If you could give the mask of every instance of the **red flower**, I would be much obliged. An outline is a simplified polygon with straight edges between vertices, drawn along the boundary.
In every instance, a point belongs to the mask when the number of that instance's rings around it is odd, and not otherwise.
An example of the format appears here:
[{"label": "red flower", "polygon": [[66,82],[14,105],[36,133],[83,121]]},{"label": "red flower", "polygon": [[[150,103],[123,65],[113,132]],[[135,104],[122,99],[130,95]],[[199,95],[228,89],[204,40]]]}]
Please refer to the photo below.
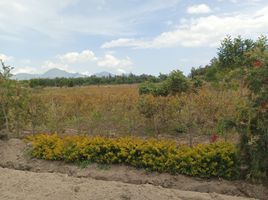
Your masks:
[{"label": "red flower", "polygon": [[259,60],[255,60],[253,64],[254,67],[257,68],[261,67],[262,66],[262,62]]},{"label": "red flower", "polygon": [[217,141],[218,139],[218,135],[216,134],[212,134],[210,138],[210,143],[213,143]]}]

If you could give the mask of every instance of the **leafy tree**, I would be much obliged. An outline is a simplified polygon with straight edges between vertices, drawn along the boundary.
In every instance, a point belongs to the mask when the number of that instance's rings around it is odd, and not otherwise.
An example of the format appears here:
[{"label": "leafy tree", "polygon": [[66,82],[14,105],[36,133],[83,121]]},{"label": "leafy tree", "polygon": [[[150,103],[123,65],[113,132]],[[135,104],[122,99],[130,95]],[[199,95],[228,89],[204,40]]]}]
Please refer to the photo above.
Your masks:
[{"label": "leafy tree", "polygon": [[29,105],[29,93],[27,89],[22,85],[16,81],[9,78],[12,76],[11,71],[14,68],[7,66],[1,60],[2,69],[0,72],[0,107],[1,105],[0,115],[5,119],[0,121],[5,123],[0,127],[3,128],[8,132],[15,132],[19,134],[24,128],[27,124],[28,120],[27,109]]},{"label": "leafy tree", "polygon": [[183,75],[181,71],[177,70],[173,70],[168,76],[162,79],[164,79],[165,80],[159,83],[146,82],[141,84],[139,88],[139,93],[142,94],[151,94],[155,96],[165,96],[170,95],[168,94],[175,95],[184,92],[186,92],[189,88],[190,87],[188,79]]},{"label": "leafy tree", "polygon": [[267,41],[264,37],[255,44],[256,47],[249,53],[249,58],[253,61],[251,64],[251,68],[247,71],[246,82],[250,92],[248,96],[249,101],[249,105],[241,109],[241,116],[238,124],[238,128],[241,134],[241,141],[240,145],[244,163],[249,166],[248,171],[248,176],[253,179],[268,178],[268,110],[268,46]]},{"label": "leafy tree", "polygon": [[254,47],[254,41],[250,39],[242,39],[239,35],[239,37],[233,39],[229,36],[227,36],[222,42],[220,47],[218,50],[218,57],[221,69],[222,68],[231,68],[233,69],[239,67],[243,67],[248,64],[248,58],[247,53],[251,51]]},{"label": "leafy tree", "polygon": [[182,72],[178,70],[173,70],[169,75],[167,79],[167,83],[169,90],[171,94],[176,94],[180,93],[185,92],[189,89],[189,83],[187,79],[183,74]]},{"label": "leafy tree", "polygon": [[0,59],[1,67],[2,69],[0,71],[0,79],[3,80],[7,80],[12,76],[11,72],[13,68],[13,67],[5,65],[3,61]]},{"label": "leafy tree", "polygon": [[10,131],[10,127],[8,114],[11,106],[11,100],[13,93],[12,88],[13,90],[13,82],[10,80],[8,79],[12,76],[11,73],[12,67],[8,66],[7,67],[1,59],[0,61],[1,65],[0,78],[0,95],[1,113],[2,117],[3,115],[5,125],[4,125],[6,130],[9,132]]},{"label": "leafy tree", "polygon": [[141,84],[140,83],[139,89],[139,93],[140,95],[145,94],[151,94],[155,96],[167,96],[170,92],[168,84],[166,81],[164,81],[160,83],[145,82]]}]

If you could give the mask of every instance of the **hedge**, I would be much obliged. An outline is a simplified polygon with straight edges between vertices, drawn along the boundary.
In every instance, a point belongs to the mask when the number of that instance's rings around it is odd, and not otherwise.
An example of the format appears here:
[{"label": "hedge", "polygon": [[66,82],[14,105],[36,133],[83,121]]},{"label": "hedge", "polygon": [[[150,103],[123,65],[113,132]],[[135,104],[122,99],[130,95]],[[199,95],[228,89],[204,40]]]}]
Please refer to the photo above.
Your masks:
[{"label": "hedge", "polygon": [[214,177],[233,178],[237,173],[237,151],[233,144],[223,142],[219,142],[208,144],[200,144],[192,148],[185,146],[177,146],[175,142],[167,140],[143,139],[131,137],[117,138],[109,138],[97,136],[93,137],[83,136],[63,136],[61,137],[55,134],[42,134],[38,135],[29,136],[28,139],[32,144],[31,156],[38,158],[49,160],[60,160],[70,162],[75,162],[88,161],[103,164],[124,164],[139,168],[143,168],[150,171],[165,172],[176,174],[182,174],[203,177]]}]

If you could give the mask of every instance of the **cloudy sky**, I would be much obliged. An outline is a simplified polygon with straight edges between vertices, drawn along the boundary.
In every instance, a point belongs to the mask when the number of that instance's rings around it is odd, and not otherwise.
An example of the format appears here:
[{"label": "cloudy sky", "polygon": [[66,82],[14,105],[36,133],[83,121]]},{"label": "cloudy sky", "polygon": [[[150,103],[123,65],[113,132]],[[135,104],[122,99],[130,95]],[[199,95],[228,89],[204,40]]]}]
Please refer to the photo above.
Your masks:
[{"label": "cloudy sky", "polygon": [[191,68],[209,63],[210,59],[215,56],[219,41],[227,35],[235,36],[239,35],[254,39],[261,35],[268,35],[268,0],[129,0],[0,0],[0,57],[5,63],[15,67],[15,73],[25,72],[30,73],[40,73],[55,67],[74,72],[89,74],[102,71],[108,71],[118,74],[132,72],[137,74],[146,73],[157,75],[159,72],[166,73],[174,69],[179,69],[187,75]]}]

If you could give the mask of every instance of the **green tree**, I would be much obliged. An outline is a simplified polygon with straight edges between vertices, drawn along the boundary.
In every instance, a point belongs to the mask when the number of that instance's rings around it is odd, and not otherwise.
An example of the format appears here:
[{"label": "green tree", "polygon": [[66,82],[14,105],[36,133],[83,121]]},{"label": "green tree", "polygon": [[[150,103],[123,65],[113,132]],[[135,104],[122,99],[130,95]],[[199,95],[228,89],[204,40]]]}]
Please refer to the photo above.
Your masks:
[{"label": "green tree", "polygon": [[167,83],[170,93],[174,95],[179,93],[186,92],[189,88],[189,83],[187,79],[183,74],[182,72],[178,70],[173,70],[169,75],[167,79]]},{"label": "green tree", "polygon": [[268,109],[268,50],[267,39],[262,37],[254,44],[255,48],[251,50],[248,54],[250,62],[249,65],[250,66],[246,73],[245,81],[249,90],[248,98],[249,102],[248,104],[240,109],[241,114],[237,125],[238,129],[241,134],[241,140],[240,145],[242,157],[245,164],[248,165],[248,177],[255,179],[268,178]]},{"label": "green tree", "polygon": [[11,106],[10,107],[11,101],[9,100],[11,100],[13,93],[13,83],[10,79],[11,75],[12,77],[11,71],[13,68],[4,64],[4,63],[1,59],[0,61],[1,66],[0,75],[0,95],[1,113],[2,117],[3,115],[4,120],[3,120],[5,125],[4,126],[6,130],[7,131],[9,132],[10,131],[10,127],[8,114]]},{"label": "green tree", "polygon": [[247,53],[251,51],[254,47],[254,41],[250,39],[242,39],[239,35],[239,37],[233,39],[229,36],[227,36],[222,42],[220,47],[218,50],[218,58],[220,63],[220,67],[223,68],[231,68],[233,69],[239,67],[243,67],[248,64],[248,60]]}]

